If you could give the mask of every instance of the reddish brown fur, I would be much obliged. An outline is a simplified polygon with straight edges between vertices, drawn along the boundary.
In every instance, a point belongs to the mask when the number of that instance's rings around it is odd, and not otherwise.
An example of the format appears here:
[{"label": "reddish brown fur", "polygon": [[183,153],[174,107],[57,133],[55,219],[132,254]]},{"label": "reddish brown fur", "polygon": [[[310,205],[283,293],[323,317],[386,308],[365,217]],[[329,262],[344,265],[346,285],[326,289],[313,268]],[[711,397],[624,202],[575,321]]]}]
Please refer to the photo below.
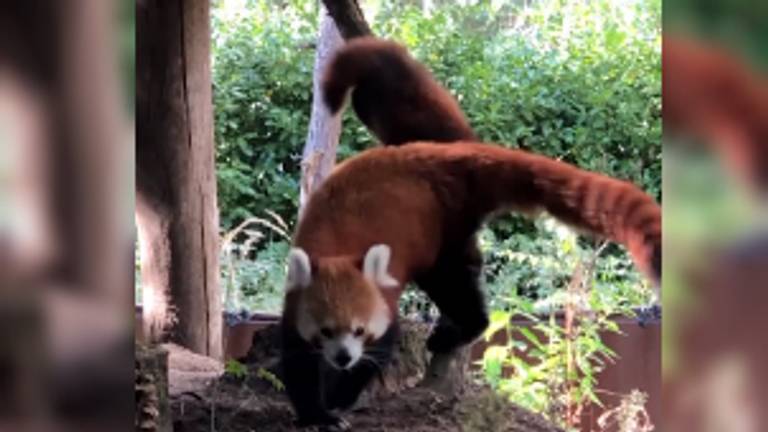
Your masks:
[{"label": "reddish brown fur", "polygon": [[718,48],[680,37],[665,37],[663,43],[663,116],[665,129],[679,131],[705,139],[723,158],[731,172],[764,191],[768,190],[768,81],[750,71],[742,61]]},{"label": "reddish brown fur", "polygon": [[384,145],[398,145],[413,141],[426,140],[436,142],[450,142],[462,140],[476,140],[475,135],[458,104],[451,94],[436,81],[428,69],[412,58],[404,47],[396,43],[371,37],[353,39],[340,49],[324,73],[322,88],[326,104],[332,113],[337,113],[342,107],[347,93],[352,87],[352,104],[358,117]]},{"label": "reddish brown fur", "polygon": [[[630,183],[582,170],[568,164],[530,153],[485,144],[461,143],[445,146],[428,143],[414,143],[404,147],[371,149],[341,164],[309,201],[295,235],[295,245],[304,249],[315,263],[336,256],[361,257],[372,244],[383,243],[392,247],[391,274],[402,283],[410,281],[429,270],[447,249],[464,247],[488,215],[503,209],[534,210],[540,208],[567,223],[626,245],[639,267],[657,281],[660,275],[661,209],[654,200]],[[397,290],[391,290],[390,303],[396,311]]]},{"label": "reddish brown fur", "polygon": [[354,293],[378,289],[372,285],[364,282],[359,278],[354,277],[345,269],[358,265],[355,261],[347,257],[336,257],[327,259],[318,264],[315,272],[316,276],[313,281],[313,291],[319,295],[307,296],[307,303],[310,314],[314,316],[325,316],[327,311],[332,311],[334,319],[333,323],[337,328],[330,329],[335,332],[344,330],[349,331],[353,327],[352,319],[356,317],[371,317],[374,312],[374,305],[367,301],[371,296],[361,296]]}]

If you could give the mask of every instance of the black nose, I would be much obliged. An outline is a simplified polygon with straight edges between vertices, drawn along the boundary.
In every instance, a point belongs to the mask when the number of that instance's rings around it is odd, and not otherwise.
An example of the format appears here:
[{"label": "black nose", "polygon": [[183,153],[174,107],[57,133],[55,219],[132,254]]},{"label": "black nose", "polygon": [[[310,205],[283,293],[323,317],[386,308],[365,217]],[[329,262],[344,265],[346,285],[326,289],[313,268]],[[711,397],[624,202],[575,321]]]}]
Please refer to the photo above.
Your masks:
[{"label": "black nose", "polygon": [[345,367],[349,364],[352,359],[348,352],[345,350],[340,350],[336,355],[334,359],[335,363],[340,367]]}]

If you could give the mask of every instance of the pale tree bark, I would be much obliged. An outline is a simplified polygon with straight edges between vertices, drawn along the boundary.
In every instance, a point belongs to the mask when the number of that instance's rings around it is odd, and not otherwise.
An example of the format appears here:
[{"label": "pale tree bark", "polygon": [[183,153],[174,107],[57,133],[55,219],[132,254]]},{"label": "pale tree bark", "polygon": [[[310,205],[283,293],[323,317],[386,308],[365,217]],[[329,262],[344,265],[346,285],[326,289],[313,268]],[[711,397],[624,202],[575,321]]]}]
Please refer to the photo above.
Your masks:
[{"label": "pale tree bark", "polygon": [[329,174],[335,164],[337,147],[341,130],[341,115],[332,116],[323,102],[321,84],[321,79],[327,65],[335,52],[344,43],[333,20],[321,4],[320,11],[320,23],[313,77],[313,97],[309,131],[302,158],[302,178],[300,188],[300,213],[312,192],[318,188]]},{"label": "pale tree bark", "polygon": [[217,358],[222,358],[222,307],[218,276],[218,221],[214,154],[210,44],[210,2],[206,0],[140,0],[137,4],[137,218],[141,256],[145,334],[150,341],[171,340],[195,352]]}]

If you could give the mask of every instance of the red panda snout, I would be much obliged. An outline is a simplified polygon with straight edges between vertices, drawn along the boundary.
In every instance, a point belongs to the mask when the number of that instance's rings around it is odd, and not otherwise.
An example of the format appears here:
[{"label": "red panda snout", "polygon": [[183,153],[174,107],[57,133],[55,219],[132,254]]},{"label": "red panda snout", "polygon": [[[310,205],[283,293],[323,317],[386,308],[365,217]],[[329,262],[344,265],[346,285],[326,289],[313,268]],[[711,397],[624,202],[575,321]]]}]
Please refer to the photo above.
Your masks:
[{"label": "red panda snout", "polygon": [[296,329],[304,340],[318,346],[329,364],[340,369],[351,369],[364,357],[366,346],[373,343],[384,335],[392,324],[392,314],[381,291],[400,285],[388,272],[390,249],[387,245],[377,245],[370,248],[364,259],[361,267],[356,260],[350,257],[325,257],[312,260],[301,248],[294,248],[289,255],[287,291],[296,293],[295,308]]},{"label": "red panda snout", "polygon": [[348,369],[354,367],[364,354],[366,340],[364,335],[356,336],[353,333],[347,332],[342,333],[321,341],[322,353],[328,363],[334,367],[340,369]]}]

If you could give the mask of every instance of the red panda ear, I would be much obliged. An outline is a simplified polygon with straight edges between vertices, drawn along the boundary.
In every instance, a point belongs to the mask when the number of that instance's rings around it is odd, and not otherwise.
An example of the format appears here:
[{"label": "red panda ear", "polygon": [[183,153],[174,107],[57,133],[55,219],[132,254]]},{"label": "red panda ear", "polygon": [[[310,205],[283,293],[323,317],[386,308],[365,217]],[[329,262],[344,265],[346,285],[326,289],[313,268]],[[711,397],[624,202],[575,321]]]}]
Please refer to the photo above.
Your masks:
[{"label": "red panda ear", "polygon": [[305,288],[310,285],[312,272],[310,261],[308,256],[305,251],[300,248],[292,248],[289,254],[288,261],[288,269],[286,281],[286,287],[287,291],[299,288]]},{"label": "red panda ear", "polygon": [[366,254],[363,264],[363,272],[365,277],[377,285],[382,288],[388,288],[398,286],[399,282],[394,277],[390,275],[388,270],[391,254],[391,248],[387,245],[379,244],[371,247]]}]

